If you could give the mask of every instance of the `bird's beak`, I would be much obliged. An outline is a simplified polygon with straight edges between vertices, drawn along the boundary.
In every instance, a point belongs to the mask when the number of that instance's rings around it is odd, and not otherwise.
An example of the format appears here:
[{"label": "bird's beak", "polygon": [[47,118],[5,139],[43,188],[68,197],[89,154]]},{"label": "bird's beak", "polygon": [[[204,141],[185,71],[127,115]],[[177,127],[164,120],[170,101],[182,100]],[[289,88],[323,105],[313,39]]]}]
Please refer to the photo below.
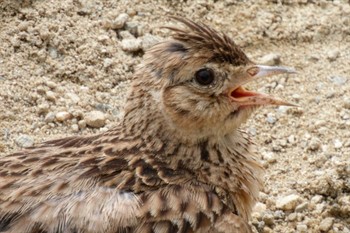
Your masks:
[{"label": "bird's beak", "polygon": [[[236,103],[242,106],[251,106],[256,105],[254,106],[265,105],[278,105],[293,106],[297,106],[294,104],[292,104],[265,94],[246,90],[245,88],[240,85],[233,88],[229,91],[230,99]],[[279,74],[293,74],[297,72],[294,69],[289,67],[273,66],[254,65],[250,67],[246,70],[247,75],[244,81],[242,79],[242,84],[262,77],[266,77]]]}]

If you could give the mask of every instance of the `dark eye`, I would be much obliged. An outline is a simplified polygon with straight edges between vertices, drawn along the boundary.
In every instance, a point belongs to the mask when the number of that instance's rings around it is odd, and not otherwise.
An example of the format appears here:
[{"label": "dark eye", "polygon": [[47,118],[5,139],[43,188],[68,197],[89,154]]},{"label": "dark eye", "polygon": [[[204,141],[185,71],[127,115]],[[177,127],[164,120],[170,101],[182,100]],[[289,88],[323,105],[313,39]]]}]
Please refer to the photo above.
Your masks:
[{"label": "dark eye", "polygon": [[214,74],[213,70],[207,68],[203,68],[203,69],[198,70],[195,75],[195,79],[198,84],[205,86],[212,84],[214,81]]}]

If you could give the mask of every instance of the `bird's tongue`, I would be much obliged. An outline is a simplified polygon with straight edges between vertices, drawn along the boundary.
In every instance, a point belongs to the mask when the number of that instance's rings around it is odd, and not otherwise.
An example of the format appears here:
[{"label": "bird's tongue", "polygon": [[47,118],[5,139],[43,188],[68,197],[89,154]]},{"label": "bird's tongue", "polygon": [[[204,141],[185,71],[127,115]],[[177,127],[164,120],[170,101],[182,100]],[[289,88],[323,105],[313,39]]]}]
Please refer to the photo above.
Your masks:
[{"label": "bird's tongue", "polygon": [[295,106],[295,105],[279,99],[273,97],[265,94],[249,91],[247,91],[244,87],[240,86],[239,87],[233,90],[230,94],[232,101],[234,101],[242,106],[246,106],[257,105],[257,106],[262,105],[280,105],[291,106]]}]

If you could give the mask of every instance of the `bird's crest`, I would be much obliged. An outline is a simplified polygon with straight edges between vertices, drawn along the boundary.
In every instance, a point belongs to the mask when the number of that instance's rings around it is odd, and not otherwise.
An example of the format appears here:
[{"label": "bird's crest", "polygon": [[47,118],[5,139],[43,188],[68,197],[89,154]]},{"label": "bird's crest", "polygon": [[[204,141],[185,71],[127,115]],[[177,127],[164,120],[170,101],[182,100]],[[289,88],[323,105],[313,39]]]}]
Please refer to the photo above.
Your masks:
[{"label": "bird's crest", "polygon": [[244,65],[252,62],[249,59],[246,55],[236,43],[225,34],[217,31],[204,24],[194,22],[188,19],[172,16],[176,20],[182,23],[187,26],[187,28],[169,27],[164,27],[171,30],[175,33],[172,36],[174,39],[179,41],[184,42],[189,45],[192,49],[196,51],[205,49],[210,51],[213,54],[211,58],[213,61],[228,62],[235,66]]}]

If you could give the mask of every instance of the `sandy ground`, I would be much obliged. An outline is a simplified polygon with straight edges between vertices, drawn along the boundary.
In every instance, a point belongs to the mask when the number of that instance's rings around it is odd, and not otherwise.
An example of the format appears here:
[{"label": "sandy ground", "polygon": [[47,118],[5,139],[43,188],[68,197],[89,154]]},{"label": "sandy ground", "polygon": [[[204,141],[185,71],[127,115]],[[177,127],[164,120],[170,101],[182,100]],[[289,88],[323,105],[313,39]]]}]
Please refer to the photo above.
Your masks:
[{"label": "sandy ground", "polygon": [[[225,0],[168,1],[164,0],[144,1],[80,0],[38,1],[0,0],[0,154],[4,155],[37,142],[74,134],[87,134],[108,130],[120,119],[123,102],[128,88],[128,80],[141,60],[145,49],[160,38],[168,38],[169,32],[159,26],[173,24],[166,15],[179,15],[207,23],[231,36],[256,61],[271,64],[280,64],[295,67],[298,71],[298,75],[273,77],[250,85],[252,89],[272,94],[298,104],[299,108],[271,107],[259,110],[244,127],[255,136],[266,172],[265,187],[262,191],[260,200],[253,214],[252,223],[257,232],[350,232],[350,42],[350,1],[275,0],[257,1]],[[95,127],[89,118],[95,109],[104,113]]]}]

